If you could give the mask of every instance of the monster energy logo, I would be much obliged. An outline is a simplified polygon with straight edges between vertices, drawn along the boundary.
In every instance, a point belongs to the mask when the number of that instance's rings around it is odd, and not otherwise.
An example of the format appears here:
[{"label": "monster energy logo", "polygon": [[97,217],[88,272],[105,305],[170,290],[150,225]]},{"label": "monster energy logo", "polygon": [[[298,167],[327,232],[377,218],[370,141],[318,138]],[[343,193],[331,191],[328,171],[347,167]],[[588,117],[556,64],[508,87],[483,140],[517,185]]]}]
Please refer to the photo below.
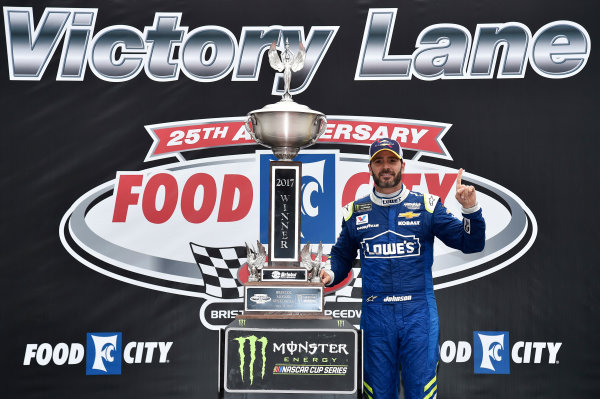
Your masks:
[{"label": "monster energy logo", "polygon": [[254,335],[250,336],[234,338],[238,342],[239,346],[238,350],[240,358],[240,370],[242,382],[244,381],[245,353],[244,347],[246,342],[249,342],[250,354],[249,371],[250,385],[254,384],[253,383],[254,365],[256,358],[256,343],[258,342],[262,344],[261,349],[262,360],[262,364],[261,379],[264,379],[266,360],[266,349],[268,342],[268,338],[264,337],[259,338]]}]

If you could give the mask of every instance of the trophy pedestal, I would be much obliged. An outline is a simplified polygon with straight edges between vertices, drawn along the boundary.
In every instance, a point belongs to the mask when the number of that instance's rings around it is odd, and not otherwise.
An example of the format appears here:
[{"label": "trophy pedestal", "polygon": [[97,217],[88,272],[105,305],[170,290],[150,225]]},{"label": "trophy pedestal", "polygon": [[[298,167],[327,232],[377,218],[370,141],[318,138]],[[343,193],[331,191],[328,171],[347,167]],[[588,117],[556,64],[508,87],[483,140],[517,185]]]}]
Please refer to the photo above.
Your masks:
[{"label": "trophy pedestal", "polygon": [[237,319],[220,332],[219,396],[225,399],[256,399],[268,397],[281,398],[284,393],[286,398],[318,397],[324,399],[354,398],[361,397],[362,387],[362,375],[361,332],[345,320],[272,320],[263,319]]}]

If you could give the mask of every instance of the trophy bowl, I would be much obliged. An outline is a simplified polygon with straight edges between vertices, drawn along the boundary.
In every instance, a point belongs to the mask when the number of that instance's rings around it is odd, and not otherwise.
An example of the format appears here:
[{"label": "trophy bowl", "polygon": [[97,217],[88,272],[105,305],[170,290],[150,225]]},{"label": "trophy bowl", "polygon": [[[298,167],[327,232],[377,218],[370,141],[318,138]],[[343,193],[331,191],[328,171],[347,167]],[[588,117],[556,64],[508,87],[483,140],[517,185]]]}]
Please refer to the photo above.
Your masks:
[{"label": "trophy bowl", "polygon": [[280,160],[288,161],[293,159],[301,149],[309,146],[316,142],[326,129],[327,121],[325,115],[304,105],[298,104],[290,100],[283,100],[273,104],[269,104],[262,108],[248,113],[245,124],[246,131],[251,135],[256,142],[272,149],[275,156]]}]

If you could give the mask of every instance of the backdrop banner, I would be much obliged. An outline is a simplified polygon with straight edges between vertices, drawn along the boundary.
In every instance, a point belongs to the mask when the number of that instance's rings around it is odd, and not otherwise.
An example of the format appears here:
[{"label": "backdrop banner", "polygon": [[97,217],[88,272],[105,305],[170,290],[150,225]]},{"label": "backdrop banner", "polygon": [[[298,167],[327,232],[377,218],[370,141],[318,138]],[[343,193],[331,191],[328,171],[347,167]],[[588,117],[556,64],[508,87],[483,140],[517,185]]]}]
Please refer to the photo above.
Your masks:
[{"label": "backdrop banner", "polygon": [[[439,398],[551,398],[596,397],[600,391],[600,257],[597,250],[599,211],[588,203],[599,196],[600,169],[594,162],[600,143],[593,127],[599,106],[600,71],[592,47],[598,36],[597,7],[590,1],[365,1],[130,1],[3,1],[0,67],[3,120],[0,277],[0,322],[2,391],[7,397],[98,398],[201,398],[218,396],[220,331],[243,312],[243,285],[248,279],[245,245],[268,244],[270,150],[255,143],[244,128],[247,113],[279,100],[284,91],[284,76],[269,66],[267,51],[273,42],[279,51],[307,49],[303,68],[292,76],[290,87],[295,101],[327,115],[328,126],[318,143],[301,151],[295,160],[302,161],[300,245],[322,242],[327,255],[341,230],[342,206],[369,193],[372,182],[367,168],[369,143],[380,137],[399,141],[407,164],[403,180],[408,189],[435,194],[457,216],[461,209],[454,196],[458,169],[465,168],[463,181],[476,187],[487,225],[485,251],[467,256],[436,241],[433,277],[440,318]],[[324,312],[340,323],[360,324],[362,276],[359,261],[344,282],[325,290]],[[329,366],[304,356],[298,370]],[[280,381],[276,368],[265,370],[266,380]],[[276,367],[290,367],[280,358]]]}]

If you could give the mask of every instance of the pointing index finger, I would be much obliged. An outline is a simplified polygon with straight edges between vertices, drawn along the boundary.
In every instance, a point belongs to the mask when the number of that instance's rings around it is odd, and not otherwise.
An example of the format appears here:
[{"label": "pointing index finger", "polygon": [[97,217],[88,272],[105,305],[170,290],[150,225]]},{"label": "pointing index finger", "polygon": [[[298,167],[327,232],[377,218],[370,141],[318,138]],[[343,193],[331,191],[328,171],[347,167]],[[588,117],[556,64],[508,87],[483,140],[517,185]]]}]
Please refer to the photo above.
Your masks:
[{"label": "pointing index finger", "polygon": [[458,172],[458,173],[456,181],[457,188],[462,184],[462,180],[463,168],[460,168]]}]

